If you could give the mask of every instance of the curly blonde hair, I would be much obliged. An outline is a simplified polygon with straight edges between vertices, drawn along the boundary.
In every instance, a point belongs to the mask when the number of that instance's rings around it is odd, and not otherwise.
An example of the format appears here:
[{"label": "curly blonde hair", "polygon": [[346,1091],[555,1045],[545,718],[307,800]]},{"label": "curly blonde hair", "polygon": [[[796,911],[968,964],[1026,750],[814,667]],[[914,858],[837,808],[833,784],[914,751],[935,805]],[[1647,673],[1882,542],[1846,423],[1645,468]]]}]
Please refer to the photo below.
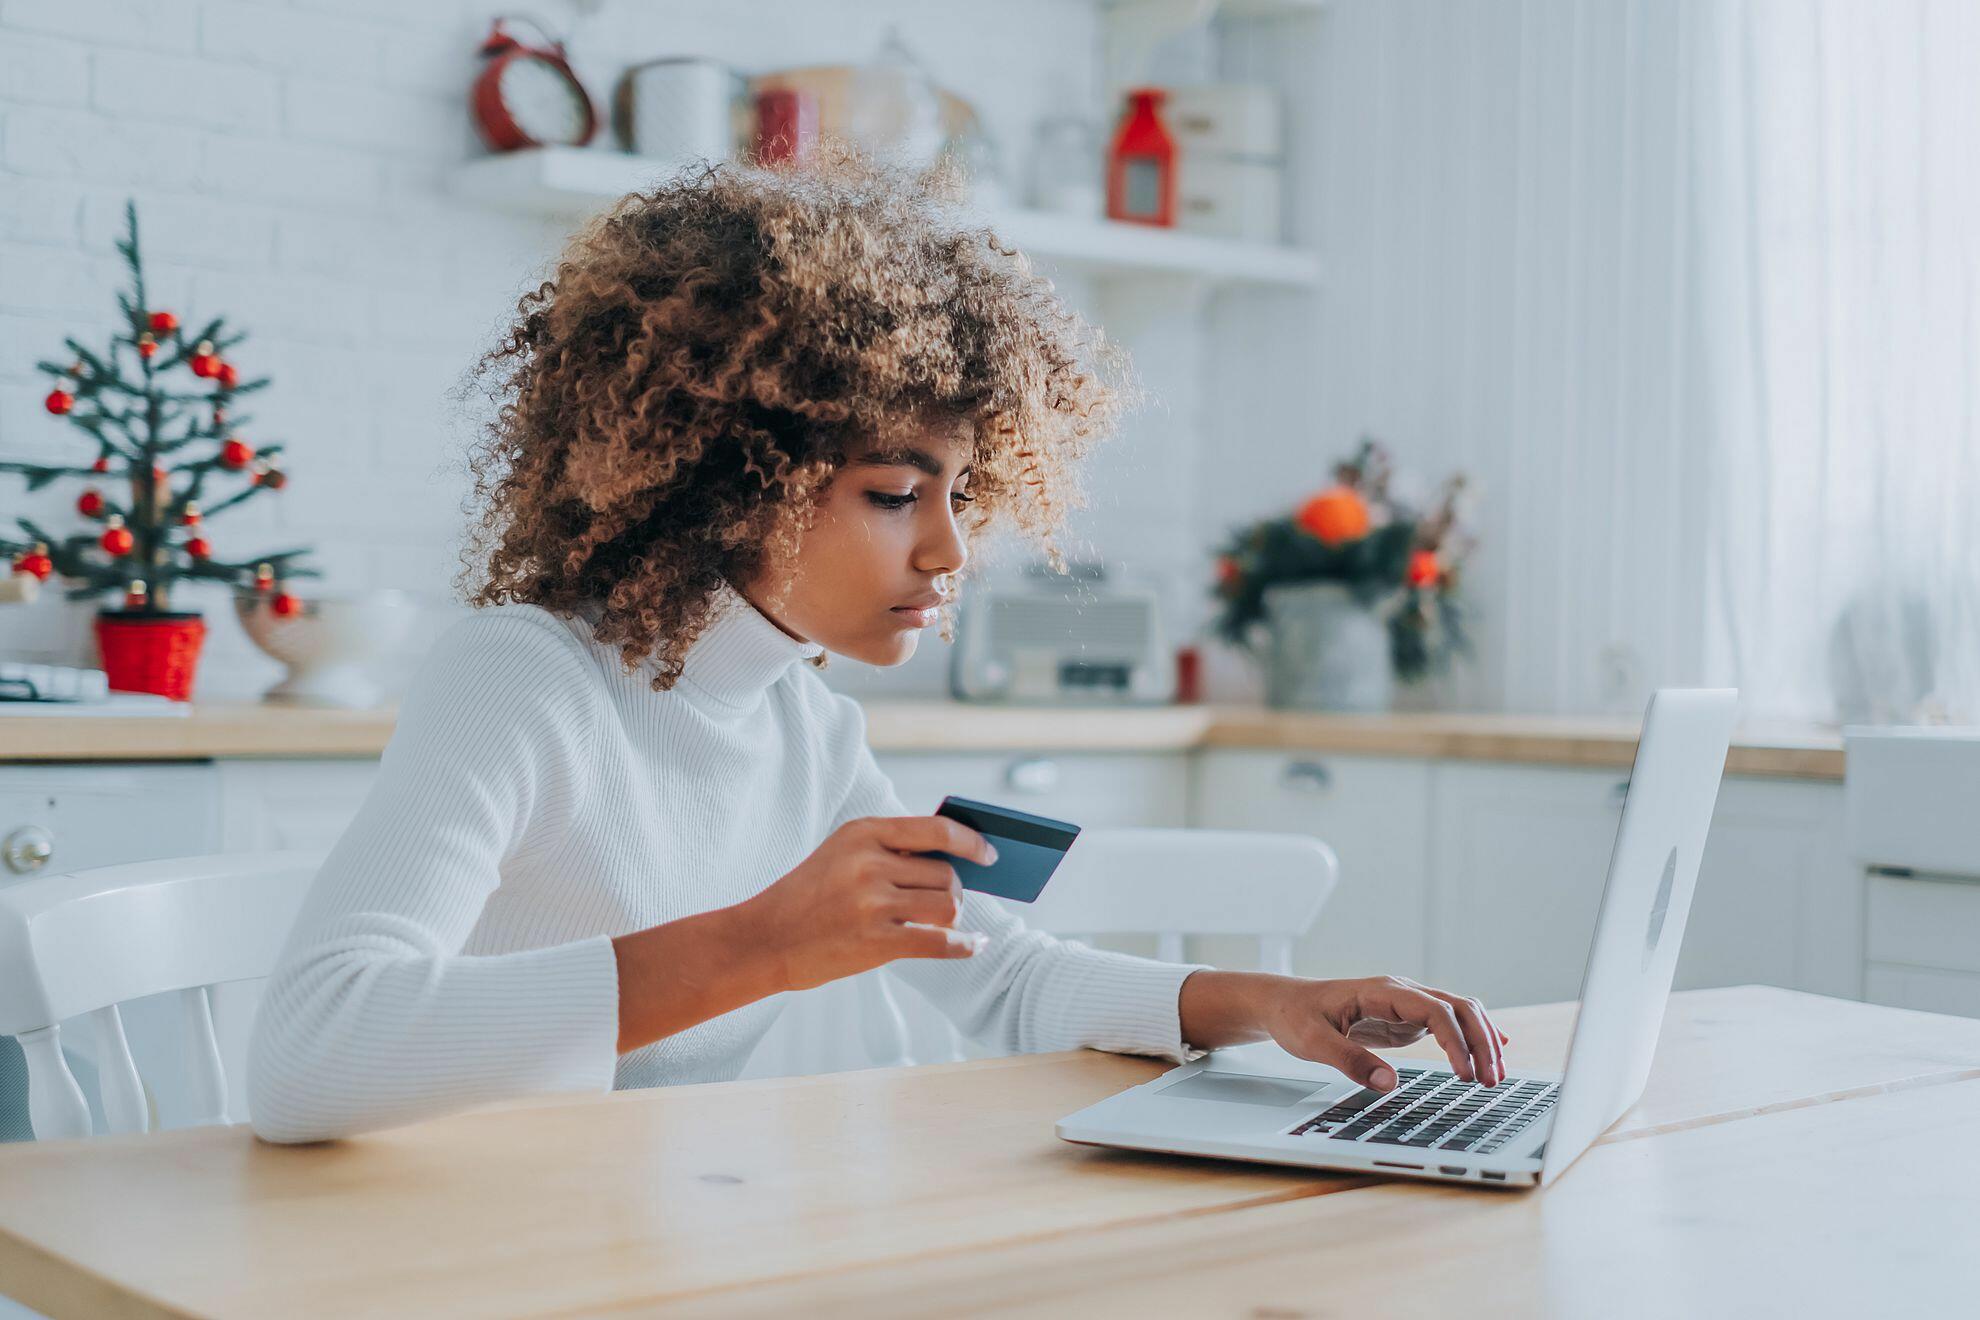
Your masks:
[{"label": "curly blonde hair", "polygon": [[956,216],[947,201],[951,180],[909,177],[839,147],[803,171],[720,164],[628,196],[573,237],[549,278],[519,300],[515,321],[474,369],[496,410],[470,460],[477,508],[459,585],[476,607],[516,601],[568,613],[596,603],[595,639],[618,646],[628,673],[652,658],[656,691],[671,688],[724,583],[742,584],[795,548],[829,482],[860,446],[905,427],[955,424],[971,438],[971,503],[963,523],[970,541],[1002,519],[1039,540],[1054,563],[1065,512],[1082,503],[1076,468],[1092,445],[1112,430],[1126,393],[1125,360],[1007,245]]}]

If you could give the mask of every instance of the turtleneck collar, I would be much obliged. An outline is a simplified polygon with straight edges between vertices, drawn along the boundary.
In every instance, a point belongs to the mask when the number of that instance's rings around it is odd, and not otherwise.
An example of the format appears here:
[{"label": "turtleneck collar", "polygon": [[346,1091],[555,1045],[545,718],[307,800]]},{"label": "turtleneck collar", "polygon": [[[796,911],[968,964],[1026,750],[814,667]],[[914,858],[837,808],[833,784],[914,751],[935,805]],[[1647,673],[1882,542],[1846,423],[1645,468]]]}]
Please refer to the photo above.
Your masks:
[{"label": "turtleneck collar", "polygon": [[[720,706],[738,710],[750,708],[796,661],[812,659],[823,652],[822,645],[797,641],[776,625],[730,584],[723,582],[713,599],[709,620],[684,657],[681,683]],[[603,611],[602,602],[589,602],[581,612],[594,626]]]}]

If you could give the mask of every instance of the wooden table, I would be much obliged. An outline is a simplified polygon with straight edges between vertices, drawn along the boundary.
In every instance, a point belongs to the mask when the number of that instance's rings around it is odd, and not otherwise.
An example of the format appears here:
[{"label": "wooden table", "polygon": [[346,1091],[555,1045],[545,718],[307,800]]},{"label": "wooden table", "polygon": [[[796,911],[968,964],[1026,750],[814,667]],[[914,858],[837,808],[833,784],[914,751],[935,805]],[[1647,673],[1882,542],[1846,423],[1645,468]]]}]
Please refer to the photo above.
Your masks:
[{"label": "wooden table", "polygon": [[[1087,1052],[553,1100],[485,1110],[349,1142],[297,1149],[260,1145],[241,1127],[0,1148],[0,1288],[53,1316],[219,1316],[611,1314],[984,1314],[1331,1316],[1973,1314],[1979,1290],[1980,1023],[1754,986],[1675,995],[1645,1099],[1549,1191],[1488,1191],[1075,1147],[1052,1136],[1057,1117],[1160,1071],[1160,1062]],[[1499,1012],[1515,1066],[1559,1066],[1573,1005]]]}]

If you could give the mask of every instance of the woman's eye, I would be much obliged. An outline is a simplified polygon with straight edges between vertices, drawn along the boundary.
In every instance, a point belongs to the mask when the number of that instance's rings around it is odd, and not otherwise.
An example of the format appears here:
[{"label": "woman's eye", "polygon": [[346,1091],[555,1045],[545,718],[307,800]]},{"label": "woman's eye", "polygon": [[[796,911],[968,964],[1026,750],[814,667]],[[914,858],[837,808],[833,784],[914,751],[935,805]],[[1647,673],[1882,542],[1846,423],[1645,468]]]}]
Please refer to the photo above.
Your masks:
[{"label": "woman's eye", "polygon": [[[871,491],[866,493],[869,501],[879,508],[890,510],[902,510],[917,501],[918,496],[913,493],[898,493]],[[951,493],[952,504],[965,504],[973,502],[974,497],[966,492],[958,491]]]}]

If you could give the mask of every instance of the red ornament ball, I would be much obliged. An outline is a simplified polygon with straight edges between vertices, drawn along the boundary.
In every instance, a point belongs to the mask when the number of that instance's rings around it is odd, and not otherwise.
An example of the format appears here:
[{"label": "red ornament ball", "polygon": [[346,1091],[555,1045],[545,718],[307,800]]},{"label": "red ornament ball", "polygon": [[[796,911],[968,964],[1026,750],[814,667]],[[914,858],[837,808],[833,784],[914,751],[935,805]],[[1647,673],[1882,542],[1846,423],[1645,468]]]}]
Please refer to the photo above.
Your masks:
[{"label": "red ornament ball", "polygon": [[251,446],[236,438],[230,438],[223,445],[220,452],[220,460],[223,465],[231,469],[237,470],[245,468],[254,460],[255,452]]},{"label": "red ornament ball", "polygon": [[101,474],[110,472],[110,463],[108,457],[98,457],[92,465],[92,471]]},{"label": "red ornament ball", "polygon": [[134,535],[126,528],[120,525],[108,528],[101,537],[100,544],[105,551],[113,556],[120,557],[129,553],[134,548]]},{"label": "red ornament ball", "polygon": [[76,396],[65,390],[58,388],[51,391],[46,397],[44,402],[47,411],[53,415],[64,415],[71,411],[76,401]]},{"label": "red ornament ball", "polygon": [[201,521],[202,516],[196,502],[188,502],[181,513],[179,520],[182,526],[197,526]]},{"label": "red ornament ball", "polygon": [[156,354],[158,345],[153,335],[147,334],[141,336],[136,346],[137,352],[141,358],[148,360]]},{"label": "red ornament ball", "polygon": [[203,536],[195,536],[184,542],[184,549],[193,559],[204,560],[210,557],[212,552],[211,544]]},{"label": "red ornament ball", "polygon": [[154,332],[160,334],[168,334],[178,330],[180,323],[175,314],[169,311],[155,311],[149,314],[148,322],[150,329]]},{"label": "red ornament ball", "polygon": [[278,469],[270,469],[260,479],[260,483],[270,489],[279,491],[285,487],[288,481],[286,473]]},{"label": "red ornament ball", "polygon": [[101,514],[105,506],[104,496],[94,488],[84,490],[78,498],[77,503],[78,512],[87,517],[95,517]]},{"label": "red ornament ball", "polygon": [[239,371],[232,363],[221,361],[217,366],[214,373],[215,378],[223,389],[232,389],[236,387],[239,381]]},{"label": "red ornament ball", "polygon": [[219,359],[214,354],[195,352],[189,360],[189,366],[195,376],[203,378],[210,378],[215,376],[221,364]]},{"label": "red ornament ball", "polygon": [[53,570],[52,559],[44,553],[30,552],[14,560],[14,568],[16,572],[27,574],[44,581],[50,576]]},{"label": "red ornament ball", "polygon": [[302,607],[299,599],[290,593],[283,591],[275,594],[270,601],[270,610],[276,615],[282,617],[291,617],[299,613]]},{"label": "red ornament ball", "polygon": [[1418,550],[1411,555],[1408,563],[1406,579],[1410,587],[1423,588],[1435,586],[1441,577],[1441,567],[1434,552],[1427,550]]}]

